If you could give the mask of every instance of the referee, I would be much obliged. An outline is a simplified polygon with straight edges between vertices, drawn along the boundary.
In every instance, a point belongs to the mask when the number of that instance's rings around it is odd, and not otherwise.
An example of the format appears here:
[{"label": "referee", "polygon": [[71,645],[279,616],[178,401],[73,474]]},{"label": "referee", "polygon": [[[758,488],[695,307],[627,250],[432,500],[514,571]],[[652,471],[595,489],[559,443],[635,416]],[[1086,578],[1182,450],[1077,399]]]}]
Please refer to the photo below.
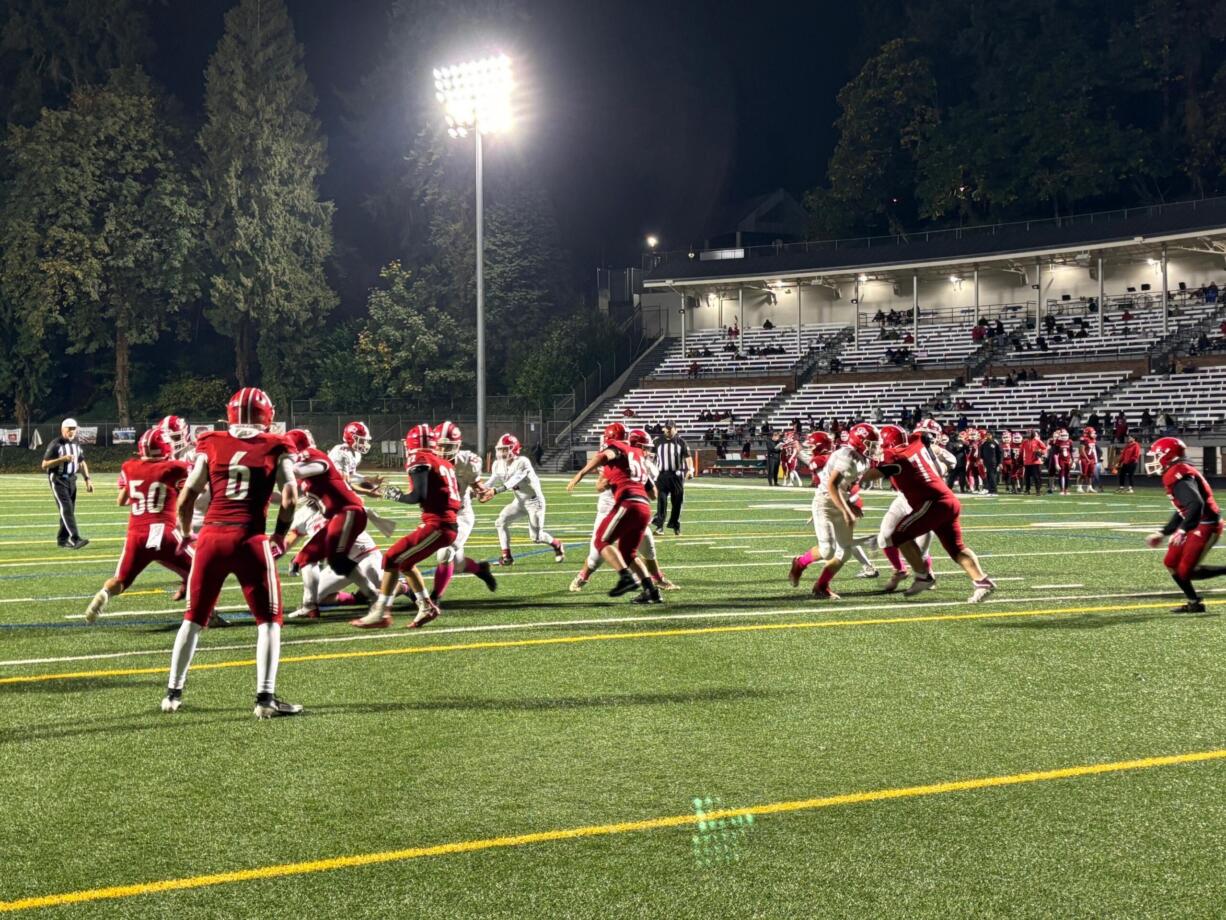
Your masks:
[{"label": "referee", "polygon": [[672,512],[666,525],[677,535],[681,534],[680,516],[684,498],[684,480],[693,475],[693,461],[690,449],[683,438],[678,437],[675,422],[669,421],[664,424],[664,437],[655,443],[656,457],[660,472],[657,479],[658,503],[657,513],[653,522],[657,533],[662,533],[664,524],[670,496],[672,500]]},{"label": "referee", "polygon": [[66,418],[61,425],[61,435],[49,443],[41,465],[42,469],[47,472],[52,493],[58,506],[59,526],[56,543],[63,548],[80,549],[90,542],[80,536],[75,519],[76,479],[79,471],[83,477],[87,492],[93,493],[92,481],[77,438],[78,425],[75,419]]}]

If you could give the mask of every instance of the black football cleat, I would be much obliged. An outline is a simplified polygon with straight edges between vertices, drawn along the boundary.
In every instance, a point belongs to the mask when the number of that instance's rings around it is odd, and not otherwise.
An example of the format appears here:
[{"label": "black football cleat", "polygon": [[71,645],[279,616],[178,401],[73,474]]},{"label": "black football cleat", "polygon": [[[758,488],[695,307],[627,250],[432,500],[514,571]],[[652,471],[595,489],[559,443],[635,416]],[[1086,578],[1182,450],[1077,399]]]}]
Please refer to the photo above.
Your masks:
[{"label": "black football cleat", "polygon": [[618,580],[614,587],[608,592],[608,596],[613,597],[618,597],[640,588],[640,584],[633,576],[628,573],[624,573],[620,575]]},{"label": "black football cleat", "polygon": [[253,713],[257,719],[269,719],[299,715],[305,710],[301,705],[287,703],[270,694],[258,694]]},{"label": "black football cleat", "polygon": [[1201,600],[1188,601],[1184,604],[1171,609],[1173,613],[1184,613],[1193,614],[1206,612],[1205,603]]},{"label": "black football cleat", "polygon": [[69,544],[69,548],[76,550],[83,548],[89,544],[90,540],[86,538],[80,538]]},{"label": "black football cleat", "polygon": [[675,536],[680,536],[681,532],[681,527],[679,523],[674,525],[670,525],[669,529],[671,529]]},{"label": "black football cleat", "polygon": [[474,573],[476,577],[484,583],[491,592],[495,591],[497,587],[497,582],[492,572],[492,568],[488,561],[483,561],[478,564],[478,571]]},{"label": "black football cleat", "polygon": [[639,594],[632,598],[631,603],[638,605],[663,604],[663,599],[659,590],[652,584],[645,584]]}]

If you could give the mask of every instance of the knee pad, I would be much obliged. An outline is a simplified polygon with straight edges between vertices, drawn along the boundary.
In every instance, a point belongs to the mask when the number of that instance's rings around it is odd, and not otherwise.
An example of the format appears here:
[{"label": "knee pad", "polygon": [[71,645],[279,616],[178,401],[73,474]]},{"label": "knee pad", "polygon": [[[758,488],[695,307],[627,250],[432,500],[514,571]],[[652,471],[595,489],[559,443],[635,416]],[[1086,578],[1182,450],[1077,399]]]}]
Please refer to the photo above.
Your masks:
[{"label": "knee pad", "polygon": [[328,563],[330,568],[338,575],[347,576],[356,568],[356,563],[346,555],[340,555],[329,558]]}]

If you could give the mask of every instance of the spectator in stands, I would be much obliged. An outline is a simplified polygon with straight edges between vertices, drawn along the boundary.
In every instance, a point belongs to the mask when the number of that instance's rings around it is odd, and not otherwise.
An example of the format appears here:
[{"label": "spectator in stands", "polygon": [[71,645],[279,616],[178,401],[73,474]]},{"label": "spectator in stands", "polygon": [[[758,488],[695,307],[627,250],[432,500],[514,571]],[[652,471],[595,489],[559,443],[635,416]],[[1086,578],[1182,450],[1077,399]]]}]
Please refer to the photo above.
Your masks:
[{"label": "spectator in stands", "polygon": [[763,330],[773,330],[775,327],[772,321],[768,317],[763,324]]},{"label": "spectator in stands", "polygon": [[1017,382],[1014,377],[1012,372],[1008,372],[1005,379],[1004,384],[1006,388],[1014,388]]},{"label": "spectator in stands", "polygon": [[1124,337],[1128,337],[1132,336],[1136,334],[1136,330],[1134,328],[1127,325],[1124,325],[1121,329],[1119,334]]},{"label": "spectator in stands", "polygon": [[959,432],[966,430],[970,426],[969,418],[964,414],[960,414],[956,423],[956,427]]},{"label": "spectator in stands", "polygon": [[1135,318],[1128,308],[1126,307],[1121,317],[1121,322],[1127,323],[1131,321]]},{"label": "spectator in stands", "polygon": [[704,346],[700,356],[706,358],[714,357],[713,353],[708,346]]},{"label": "spectator in stands", "polygon": [[1096,432],[1103,430],[1103,421],[1096,410],[1091,413],[1086,423],[1086,424],[1094,428]]},{"label": "spectator in stands", "polygon": [[729,330],[730,338],[736,339],[740,336],[740,331],[738,322],[735,318]]},{"label": "spectator in stands", "polygon": [[1048,312],[1044,317],[1043,320],[1044,327],[1049,335],[1055,331],[1057,323],[1055,316]]},{"label": "spectator in stands", "polygon": [[1087,329],[1083,324],[1078,330],[1071,338],[1078,339],[1084,339],[1090,337]]},{"label": "spectator in stands", "polygon": [[688,367],[687,374],[689,378],[698,378],[700,371],[700,365],[697,360],[693,360]]},{"label": "spectator in stands", "polygon": [[1116,414],[1113,425],[1113,434],[1115,442],[1120,442],[1124,440],[1128,433],[1128,423],[1125,415],[1122,411]]},{"label": "spectator in stands", "polygon": [[628,406],[623,410],[623,416],[626,418],[632,418],[636,415],[635,411],[632,407]]},{"label": "spectator in stands", "polygon": [[1166,435],[1172,435],[1176,433],[1177,427],[1177,422],[1175,416],[1168,410],[1161,414],[1163,427]]},{"label": "spectator in stands", "polygon": [[1204,302],[1207,304],[1217,303],[1218,299],[1218,288],[1215,282],[1211,282],[1204,290]]},{"label": "spectator in stands", "polygon": [[1139,422],[1139,427],[1143,434],[1147,434],[1152,433],[1154,422],[1153,418],[1148,409],[1143,409]]},{"label": "spectator in stands", "polygon": [[884,324],[886,320],[886,317],[883,311],[879,308],[874,316],[872,322],[880,324]]},{"label": "spectator in stands", "polygon": [[1036,345],[1039,350],[1045,352],[1049,350],[1049,346],[1045,337],[1041,334],[1039,334],[1036,339]]},{"label": "spectator in stands", "polygon": [[1196,342],[1196,346],[1199,352],[1203,353],[1212,350],[1212,343],[1207,334],[1202,330]]},{"label": "spectator in stands", "polygon": [[903,343],[909,345],[914,344],[915,340],[913,335],[911,331],[908,331],[905,335],[903,339]]},{"label": "spectator in stands", "polygon": [[977,324],[971,328],[971,338],[973,343],[978,344],[982,342],[985,334],[985,330],[983,326]]}]

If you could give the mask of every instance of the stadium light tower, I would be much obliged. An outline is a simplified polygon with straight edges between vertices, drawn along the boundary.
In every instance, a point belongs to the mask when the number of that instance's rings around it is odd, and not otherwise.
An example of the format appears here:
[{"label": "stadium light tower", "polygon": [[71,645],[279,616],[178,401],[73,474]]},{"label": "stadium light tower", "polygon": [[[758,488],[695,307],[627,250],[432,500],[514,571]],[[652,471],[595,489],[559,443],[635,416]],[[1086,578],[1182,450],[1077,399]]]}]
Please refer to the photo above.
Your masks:
[{"label": "stadium light tower", "polygon": [[477,430],[478,452],[484,462],[486,443],[486,390],[483,259],[483,184],[482,135],[506,130],[511,124],[511,93],[513,84],[510,58],[502,54],[462,64],[433,69],[437,100],[443,105],[449,134],[452,138],[466,138],[471,131],[475,141],[476,234]]}]

